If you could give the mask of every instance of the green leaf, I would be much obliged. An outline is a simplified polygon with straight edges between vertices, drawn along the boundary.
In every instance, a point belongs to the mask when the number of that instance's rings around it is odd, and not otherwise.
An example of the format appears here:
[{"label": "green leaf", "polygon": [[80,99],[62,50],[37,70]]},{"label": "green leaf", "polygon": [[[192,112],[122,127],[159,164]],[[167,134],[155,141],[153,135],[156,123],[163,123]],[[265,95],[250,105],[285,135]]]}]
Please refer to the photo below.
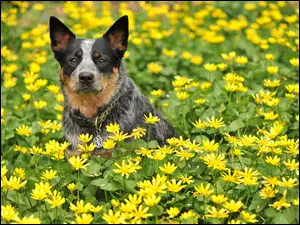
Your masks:
[{"label": "green leaf", "polygon": [[274,224],[291,224],[295,221],[296,217],[296,209],[294,207],[290,207],[292,208],[285,209],[278,213],[277,214],[274,218],[273,221]]},{"label": "green leaf", "polygon": [[83,184],[82,184],[79,182],[76,183],[76,188],[81,191],[82,189],[83,191]]},{"label": "green leaf", "polygon": [[102,178],[94,180],[89,184],[93,185],[98,186],[100,189],[110,191],[115,191],[119,189],[120,189],[118,185],[119,184],[114,183],[110,183],[107,179],[103,179]]},{"label": "green leaf", "polygon": [[89,185],[84,189],[83,194],[86,196],[94,196],[97,190],[97,186],[91,185],[92,184]]},{"label": "green leaf", "polygon": [[267,217],[271,218],[276,216],[277,214],[277,210],[272,207],[267,208],[265,211],[264,209],[264,213]]},{"label": "green leaf", "polygon": [[227,129],[227,132],[231,132],[236,131],[241,128],[245,127],[245,124],[240,120],[236,120],[232,122]]},{"label": "green leaf", "polygon": [[251,204],[248,209],[251,210],[255,209],[256,213],[258,213],[262,211],[266,206],[268,203],[268,199],[261,199],[261,197],[257,194],[253,199],[251,203]]},{"label": "green leaf", "polygon": [[157,148],[158,146],[158,142],[155,140],[153,140],[147,143],[149,144],[147,145],[149,149],[150,148]]},{"label": "green leaf", "polygon": [[164,211],[163,207],[159,205],[154,205],[156,206],[151,207],[150,211],[154,216],[158,216],[162,214]]}]

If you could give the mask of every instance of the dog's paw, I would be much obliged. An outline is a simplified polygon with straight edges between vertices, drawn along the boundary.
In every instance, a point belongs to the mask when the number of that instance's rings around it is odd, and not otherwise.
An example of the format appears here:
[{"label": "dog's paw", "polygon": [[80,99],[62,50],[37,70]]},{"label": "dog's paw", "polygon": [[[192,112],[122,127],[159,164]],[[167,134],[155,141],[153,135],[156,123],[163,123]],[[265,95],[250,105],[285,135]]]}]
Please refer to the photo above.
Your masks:
[{"label": "dog's paw", "polygon": [[68,159],[73,156],[80,156],[82,153],[78,151],[74,151],[69,149],[68,147],[65,152],[65,157]]},{"label": "dog's paw", "polygon": [[92,156],[94,156],[104,158],[108,158],[112,157],[112,152],[111,150],[109,151],[102,149],[96,149],[92,152]]}]

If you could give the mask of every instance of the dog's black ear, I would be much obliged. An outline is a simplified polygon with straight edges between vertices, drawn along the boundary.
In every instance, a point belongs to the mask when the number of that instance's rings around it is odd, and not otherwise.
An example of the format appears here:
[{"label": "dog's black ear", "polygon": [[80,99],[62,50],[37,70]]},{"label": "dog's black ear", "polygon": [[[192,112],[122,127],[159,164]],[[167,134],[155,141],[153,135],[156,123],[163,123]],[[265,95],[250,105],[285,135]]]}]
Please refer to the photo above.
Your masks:
[{"label": "dog's black ear", "polygon": [[128,41],[128,34],[129,36],[128,27],[128,16],[126,15],[118,19],[103,36],[110,44],[112,48],[115,48],[119,50],[121,54],[122,57],[127,49]]},{"label": "dog's black ear", "polygon": [[49,20],[50,35],[51,43],[51,48],[53,52],[58,52],[64,50],[67,44],[72,40],[76,38],[75,36],[66,25],[63,24],[60,20],[55,17],[51,16]]}]

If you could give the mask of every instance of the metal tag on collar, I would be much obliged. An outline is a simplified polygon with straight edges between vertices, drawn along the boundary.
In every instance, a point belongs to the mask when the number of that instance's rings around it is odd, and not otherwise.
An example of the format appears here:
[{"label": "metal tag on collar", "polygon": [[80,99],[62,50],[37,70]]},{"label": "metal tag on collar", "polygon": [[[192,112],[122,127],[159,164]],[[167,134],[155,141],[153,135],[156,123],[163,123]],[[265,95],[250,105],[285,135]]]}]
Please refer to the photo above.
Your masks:
[{"label": "metal tag on collar", "polygon": [[103,139],[102,138],[98,133],[95,138],[94,137],[93,142],[96,146],[96,148],[101,148],[103,145]]}]

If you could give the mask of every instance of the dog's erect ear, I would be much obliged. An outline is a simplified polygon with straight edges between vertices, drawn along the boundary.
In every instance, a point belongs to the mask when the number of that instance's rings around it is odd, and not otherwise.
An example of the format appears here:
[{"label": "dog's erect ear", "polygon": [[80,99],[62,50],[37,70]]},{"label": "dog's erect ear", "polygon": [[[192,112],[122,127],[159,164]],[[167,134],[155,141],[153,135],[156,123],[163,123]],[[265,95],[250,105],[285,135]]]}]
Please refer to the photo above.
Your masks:
[{"label": "dog's erect ear", "polygon": [[118,19],[103,36],[111,45],[112,48],[115,48],[119,50],[122,55],[120,56],[124,56],[123,55],[127,49],[128,39],[128,16],[126,15]]},{"label": "dog's erect ear", "polygon": [[71,40],[75,39],[75,36],[66,25],[63,24],[60,20],[55,17],[51,16],[49,21],[50,33],[51,44],[51,48],[53,52],[58,52],[64,50],[66,46]]}]

